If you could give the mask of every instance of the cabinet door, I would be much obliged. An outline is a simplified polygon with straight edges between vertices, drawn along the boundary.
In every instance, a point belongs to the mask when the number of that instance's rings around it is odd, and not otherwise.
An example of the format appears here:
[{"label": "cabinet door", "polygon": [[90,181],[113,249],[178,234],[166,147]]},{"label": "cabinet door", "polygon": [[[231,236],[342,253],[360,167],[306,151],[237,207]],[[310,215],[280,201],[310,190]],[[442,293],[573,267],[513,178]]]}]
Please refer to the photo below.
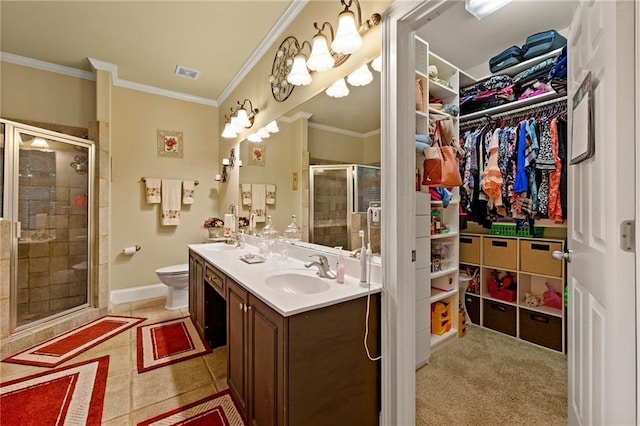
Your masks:
[{"label": "cabinet door", "polygon": [[197,265],[196,260],[196,255],[190,252],[189,259],[189,313],[194,322],[196,318],[196,269]]},{"label": "cabinet door", "polygon": [[197,329],[201,336],[204,336],[204,263],[203,259],[193,253],[190,253],[189,260],[189,312],[195,324]]},{"label": "cabinet door", "polygon": [[258,426],[285,425],[285,408],[284,404],[285,386],[284,380],[286,328],[284,318],[253,296],[249,294],[249,346],[250,360],[249,369],[250,373],[249,380],[249,412],[250,424]]},{"label": "cabinet door", "polygon": [[247,416],[248,362],[247,334],[248,326],[247,317],[245,310],[248,304],[248,292],[230,279],[227,279],[227,329],[228,373],[227,382],[243,416]]}]

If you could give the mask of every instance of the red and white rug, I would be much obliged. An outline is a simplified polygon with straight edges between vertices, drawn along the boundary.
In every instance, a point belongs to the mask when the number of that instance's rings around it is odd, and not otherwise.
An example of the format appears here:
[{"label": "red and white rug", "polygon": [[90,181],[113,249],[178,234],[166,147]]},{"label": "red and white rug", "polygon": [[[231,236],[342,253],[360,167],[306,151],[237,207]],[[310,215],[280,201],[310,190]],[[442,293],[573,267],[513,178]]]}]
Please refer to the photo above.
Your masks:
[{"label": "red and white rug", "polygon": [[217,426],[244,426],[245,424],[228,390],[226,390],[179,408],[162,414],[148,420],[138,423],[138,426],[155,426],[190,425],[194,426],[198,425]]},{"label": "red and white rug", "polygon": [[48,371],[0,384],[0,415],[2,425],[64,425],[69,424],[96,425],[101,423],[109,360],[108,355],[99,358]]},{"label": "red and white rug", "polygon": [[54,367],[72,358],[106,340],[128,329],[145,320],[143,318],[108,315],[83,326],[74,329],[47,341],[4,359],[2,362],[6,362],[45,367]]},{"label": "red and white rug", "polygon": [[137,329],[137,366],[139,374],[143,372],[199,356],[211,352],[209,346],[200,337],[190,317],[169,320],[153,324],[140,326]]}]

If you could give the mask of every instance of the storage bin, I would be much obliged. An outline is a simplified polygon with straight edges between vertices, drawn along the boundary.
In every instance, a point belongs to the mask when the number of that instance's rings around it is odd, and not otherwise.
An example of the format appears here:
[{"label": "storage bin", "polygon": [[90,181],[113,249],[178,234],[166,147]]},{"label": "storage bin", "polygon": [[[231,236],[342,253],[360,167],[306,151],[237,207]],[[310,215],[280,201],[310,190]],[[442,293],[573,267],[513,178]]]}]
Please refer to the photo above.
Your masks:
[{"label": "storage bin", "polygon": [[491,235],[508,236],[531,237],[542,237],[543,235],[544,229],[540,227],[534,227],[534,235],[531,235],[529,227],[525,226],[518,229],[515,224],[505,223],[492,223],[489,233]]},{"label": "storage bin", "polygon": [[473,295],[465,295],[464,299],[465,303],[465,307],[469,316],[471,323],[478,325],[480,324],[480,297]]},{"label": "storage bin", "polygon": [[431,333],[434,334],[441,335],[451,330],[452,326],[451,305],[449,302],[441,302],[432,303],[431,308],[432,311],[431,316]]},{"label": "storage bin", "polygon": [[459,239],[460,251],[460,263],[480,264],[480,237],[478,236],[461,235]]},{"label": "storage bin", "polygon": [[516,307],[497,302],[491,300],[483,299],[483,326],[508,335],[516,337]]},{"label": "storage bin", "polygon": [[517,270],[517,240],[514,239],[483,237],[483,265],[500,269],[512,270],[513,271]]},{"label": "storage bin", "polygon": [[562,318],[538,312],[531,311],[526,309],[520,309],[519,315],[520,321],[520,338],[527,341],[558,351],[562,351]]},{"label": "storage bin", "polygon": [[458,286],[457,280],[455,280],[455,274],[452,274],[437,278],[432,280],[431,287],[442,291],[450,291],[456,289]]},{"label": "storage bin", "polygon": [[487,287],[490,297],[510,302],[515,302],[517,295],[517,285],[514,277],[509,273],[505,274],[501,274],[497,271],[492,271],[489,277],[487,277]]},{"label": "storage bin", "polygon": [[433,242],[431,246],[431,272],[445,271],[452,268],[452,258],[454,254],[452,251],[452,242]]},{"label": "storage bin", "polygon": [[563,251],[563,242],[540,241],[534,240],[520,240],[520,270],[523,272],[546,275],[558,277],[562,277],[563,261],[552,258],[552,251]]}]

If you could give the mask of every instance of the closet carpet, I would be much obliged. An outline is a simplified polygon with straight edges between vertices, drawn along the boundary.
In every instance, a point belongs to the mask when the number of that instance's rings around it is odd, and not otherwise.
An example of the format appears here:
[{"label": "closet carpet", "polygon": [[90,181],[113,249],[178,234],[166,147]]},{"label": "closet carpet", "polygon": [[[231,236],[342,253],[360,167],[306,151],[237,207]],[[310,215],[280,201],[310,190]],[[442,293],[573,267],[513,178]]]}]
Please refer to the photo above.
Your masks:
[{"label": "closet carpet", "polygon": [[567,359],[565,355],[540,348],[476,326],[468,326],[466,336],[434,352],[429,363],[416,372],[416,425],[441,425],[445,424],[466,425],[567,425]]}]

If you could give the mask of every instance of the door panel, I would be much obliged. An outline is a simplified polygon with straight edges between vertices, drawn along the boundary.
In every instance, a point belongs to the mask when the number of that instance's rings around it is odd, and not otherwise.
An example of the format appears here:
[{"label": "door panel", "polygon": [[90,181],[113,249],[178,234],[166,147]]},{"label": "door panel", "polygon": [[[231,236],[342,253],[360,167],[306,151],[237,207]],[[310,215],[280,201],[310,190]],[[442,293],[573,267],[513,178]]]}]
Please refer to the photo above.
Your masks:
[{"label": "door panel", "polygon": [[247,357],[248,353],[246,343],[247,322],[244,307],[247,303],[247,292],[230,280],[228,282],[227,307],[228,366],[228,385],[236,396],[236,401],[240,407],[242,414],[246,416],[247,410],[246,402],[247,400],[247,365]]}]

